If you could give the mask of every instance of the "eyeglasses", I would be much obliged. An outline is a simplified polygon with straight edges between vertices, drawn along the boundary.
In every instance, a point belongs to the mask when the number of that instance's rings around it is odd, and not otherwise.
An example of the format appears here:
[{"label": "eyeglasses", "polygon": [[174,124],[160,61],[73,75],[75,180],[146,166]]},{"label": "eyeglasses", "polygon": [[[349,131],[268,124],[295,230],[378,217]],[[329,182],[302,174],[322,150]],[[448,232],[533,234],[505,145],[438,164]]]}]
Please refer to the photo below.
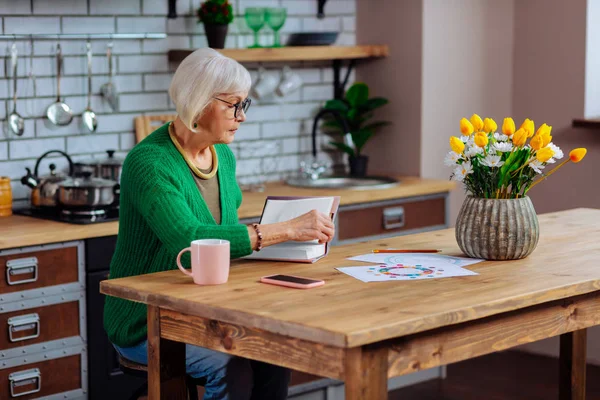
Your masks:
[{"label": "eyeglasses", "polygon": [[238,112],[241,110],[239,109],[243,110],[244,114],[246,113],[249,108],[251,104],[251,99],[247,98],[244,100],[235,104],[215,97],[215,99],[232,106],[235,107],[234,118],[238,118]]}]

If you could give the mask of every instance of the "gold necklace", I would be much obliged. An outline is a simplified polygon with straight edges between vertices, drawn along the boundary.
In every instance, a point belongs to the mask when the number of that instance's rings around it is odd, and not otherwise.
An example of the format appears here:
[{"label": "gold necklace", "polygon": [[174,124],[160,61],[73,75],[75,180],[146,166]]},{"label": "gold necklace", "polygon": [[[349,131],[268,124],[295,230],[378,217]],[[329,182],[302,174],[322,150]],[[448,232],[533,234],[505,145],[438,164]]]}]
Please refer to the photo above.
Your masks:
[{"label": "gold necklace", "polygon": [[209,147],[212,155],[212,167],[211,172],[207,173],[203,173],[186,155],[183,149],[177,140],[174,133],[173,128],[173,122],[171,122],[168,127],[169,135],[172,141],[178,150],[181,154],[188,165],[195,175],[202,179],[209,179],[215,176],[217,172],[218,166],[218,159],[216,151],[213,144]]}]

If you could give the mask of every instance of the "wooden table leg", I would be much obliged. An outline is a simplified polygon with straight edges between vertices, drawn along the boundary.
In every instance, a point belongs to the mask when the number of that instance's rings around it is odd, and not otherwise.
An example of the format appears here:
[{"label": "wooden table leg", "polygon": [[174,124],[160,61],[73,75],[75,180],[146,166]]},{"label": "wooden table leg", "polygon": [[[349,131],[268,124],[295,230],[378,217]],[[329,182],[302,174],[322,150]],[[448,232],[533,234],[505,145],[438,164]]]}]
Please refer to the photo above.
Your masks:
[{"label": "wooden table leg", "polygon": [[580,330],[564,334],[560,336],[560,366],[559,389],[559,400],[585,400],[586,378],[586,329]]},{"label": "wooden table leg", "polygon": [[345,400],[387,400],[388,396],[387,391],[388,356],[386,348],[381,348],[365,346],[357,348],[351,348],[346,351],[345,368]]},{"label": "wooden table leg", "polygon": [[148,400],[170,399],[179,400],[187,400],[187,393],[185,383],[185,344],[160,338],[160,308],[148,305]]}]

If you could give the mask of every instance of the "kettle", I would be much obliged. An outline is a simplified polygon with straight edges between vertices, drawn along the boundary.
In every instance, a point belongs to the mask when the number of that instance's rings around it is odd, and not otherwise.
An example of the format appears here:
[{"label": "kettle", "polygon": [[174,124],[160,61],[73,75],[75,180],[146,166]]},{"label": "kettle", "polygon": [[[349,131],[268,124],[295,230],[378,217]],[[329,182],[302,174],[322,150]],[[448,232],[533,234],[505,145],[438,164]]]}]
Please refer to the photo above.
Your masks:
[{"label": "kettle", "polygon": [[69,165],[69,176],[73,175],[73,163],[70,157],[66,153],[59,150],[50,150],[38,158],[36,162],[33,175],[28,167],[26,168],[27,174],[21,178],[21,183],[32,189],[31,198],[31,205],[35,207],[54,207],[58,206],[58,195],[59,183],[67,179],[69,177],[56,172],[56,164],[49,164],[50,174],[42,177],[38,177],[38,168],[42,159],[49,154],[54,153],[58,153],[67,158]]}]

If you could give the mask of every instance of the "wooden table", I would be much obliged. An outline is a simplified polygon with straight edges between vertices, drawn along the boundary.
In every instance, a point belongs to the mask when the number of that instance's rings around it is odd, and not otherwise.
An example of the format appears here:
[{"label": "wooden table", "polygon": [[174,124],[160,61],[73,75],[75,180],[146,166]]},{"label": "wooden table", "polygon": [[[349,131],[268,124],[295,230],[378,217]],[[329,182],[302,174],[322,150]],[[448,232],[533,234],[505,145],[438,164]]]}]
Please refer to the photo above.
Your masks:
[{"label": "wooden table", "polygon": [[[313,265],[239,260],[233,262],[229,282],[225,285],[206,287],[196,286],[178,270],[101,282],[102,293],[148,304],[149,399],[185,398],[184,373],[184,342],[224,352],[346,381],[346,399],[387,399],[387,378],[463,360],[560,335],[560,399],[583,399],[585,395],[585,366],[586,328],[600,324],[600,210],[578,209],[540,216],[540,242],[533,254],[524,260],[505,262],[483,262],[467,267],[480,275],[424,281],[364,283],[337,271],[334,267],[362,264],[345,258],[365,253],[374,248],[441,248],[444,254],[461,255],[451,229],[333,248],[329,256]],[[293,274],[326,280],[325,286],[309,290],[298,290],[257,283],[261,276],[275,273]]]}]

